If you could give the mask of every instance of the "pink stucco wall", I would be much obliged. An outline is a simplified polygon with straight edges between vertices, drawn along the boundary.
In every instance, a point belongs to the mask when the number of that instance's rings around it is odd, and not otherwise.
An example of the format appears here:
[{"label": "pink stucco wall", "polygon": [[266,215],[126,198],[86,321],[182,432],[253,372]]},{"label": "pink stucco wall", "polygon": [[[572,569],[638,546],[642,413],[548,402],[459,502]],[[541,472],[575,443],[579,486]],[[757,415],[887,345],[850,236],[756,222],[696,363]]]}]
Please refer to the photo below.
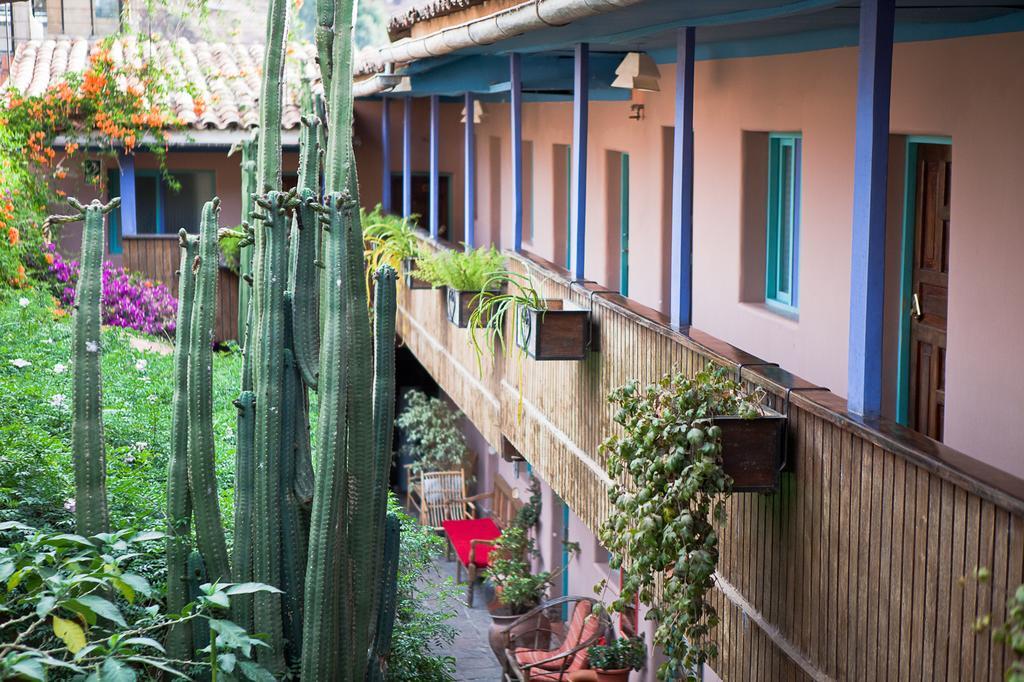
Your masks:
[{"label": "pink stucco wall", "polygon": [[[695,79],[694,325],[844,396],[846,390],[857,50],[838,49],[793,55],[698,62]],[[1012,303],[1024,298],[1019,255],[1024,249],[1021,188],[1024,183],[1024,137],[1018,119],[1024,104],[1024,42],[1019,33],[896,45],[894,57],[891,128],[897,153],[906,134],[952,137],[953,163],[948,352],[946,378],[945,443],[1023,477],[1024,461],[1016,433],[1024,401],[1024,358],[1016,349],[1024,335],[1024,312]],[[667,309],[669,170],[665,160],[674,114],[673,66],[661,65],[661,92],[644,94],[645,120],[629,120],[629,102],[593,102],[590,107],[586,277],[612,285],[619,275],[613,222],[606,192],[610,168],[608,150],[630,153],[630,297],[657,309]],[[742,154],[744,132],[799,131],[803,136],[799,318],[782,316],[741,296],[744,193]],[[571,143],[571,106],[566,103],[525,104],[522,137],[532,142],[535,237],[523,247],[552,260],[562,260],[564,227],[559,223],[553,146]],[[508,106],[489,103],[477,133],[479,231],[506,247],[511,244],[512,216]],[[898,319],[898,254],[890,251],[886,295],[887,409],[893,406],[895,336]],[[902,217],[901,195],[891,197],[889,249],[898,249]],[[902,193],[902,158],[893,158],[891,191]]]}]

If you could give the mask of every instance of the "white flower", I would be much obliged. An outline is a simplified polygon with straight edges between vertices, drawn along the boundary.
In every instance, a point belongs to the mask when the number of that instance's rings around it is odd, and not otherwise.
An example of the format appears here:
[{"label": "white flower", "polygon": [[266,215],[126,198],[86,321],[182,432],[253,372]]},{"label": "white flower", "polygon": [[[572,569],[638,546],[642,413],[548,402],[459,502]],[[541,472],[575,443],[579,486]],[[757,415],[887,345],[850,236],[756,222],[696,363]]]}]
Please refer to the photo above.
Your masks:
[{"label": "white flower", "polygon": [[124,462],[128,464],[133,464],[135,460],[134,456],[130,454],[129,454],[124,457]]},{"label": "white flower", "polygon": [[148,397],[149,402],[154,403],[158,402],[158,396],[154,394],[150,394]]},{"label": "white flower", "polygon": [[135,369],[140,372],[145,371],[148,363],[145,359],[138,359],[135,364]]},{"label": "white flower", "polygon": [[31,366],[31,362],[21,358],[17,358],[10,361],[10,364],[19,369]]},{"label": "white flower", "polygon": [[133,444],[133,449],[139,452],[143,451],[148,447],[148,443],[140,441],[138,441]]},{"label": "white flower", "polygon": [[67,397],[63,394],[56,394],[51,397],[50,402],[51,406],[60,408],[66,406],[67,402]]},{"label": "white flower", "polygon": [[65,372],[67,368],[63,363],[57,363],[53,368],[53,372],[57,374],[61,374]]},{"label": "white flower", "polygon": [[25,297],[21,297],[20,299],[19,297],[19,305],[24,308],[31,304],[29,299]]},{"label": "white flower", "polygon": [[43,340],[43,343],[48,345],[52,345],[55,343],[53,339],[52,338],[48,338]]},{"label": "white flower", "polygon": [[87,352],[94,353],[98,352],[99,348],[97,343],[93,341],[88,341],[86,344],[86,348]]},{"label": "white flower", "polygon": [[71,512],[75,512],[76,508],[76,502],[75,498],[68,498],[63,505],[65,509]]}]

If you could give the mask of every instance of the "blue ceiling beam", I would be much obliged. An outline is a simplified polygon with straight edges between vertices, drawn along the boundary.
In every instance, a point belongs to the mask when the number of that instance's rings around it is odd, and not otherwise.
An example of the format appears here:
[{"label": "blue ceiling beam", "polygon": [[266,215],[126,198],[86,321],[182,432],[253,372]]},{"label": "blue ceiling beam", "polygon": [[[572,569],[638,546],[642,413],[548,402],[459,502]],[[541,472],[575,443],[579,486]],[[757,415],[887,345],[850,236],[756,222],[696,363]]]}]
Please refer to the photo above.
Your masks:
[{"label": "blue ceiling beam", "polygon": [[675,101],[675,123],[674,127],[672,192],[671,289],[670,317],[672,325],[678,328],[691,325],[692,319],[692,302],[694,147],[693,124],[695,27],[678,29],[677,42],[679,59],[676,66]]},{"label": "blue ceiling beam", "polygon": [[861,0],[852,233],[848,382],[848,406],[853,413],[864,415],[877,415],[881,408],[886,206],[894,18],[895,0]]},{"label": "blue ceiling beam", "polygon": [[439,124],[440,102],[438,95],[434,95],[430,97],[429,130],[429,223],[430,236],[436,240],[439,235],[439,141],[440,128]]},{"label": "blue ceiling beam", "polygon": [[405,96],[403,114],[403,153],[402,172],[403,216],[408,219],[412,214],[411,169],[411,154],[412,96]]},{"label": "blue ceiling beam", "polygon": [[583,280],[585,276],[585,256],[587,172],[588,119],[589,99],[589,44],[581,43],[576,46],[574,62],[573,139],[572,143],[570,206],[571,221],[570,270],[575,280]]},{"label": "blue ceiling beam", "polygon": [[475,248],[475,192],[476,182],[475,145],[474,94],[467,92],[464,97],[465,116],[464,137],[464,240],[467,248]]},{"label": "blue ceiling beam", "polygon": [[382,187],[381,199],[382,211],[386,213],[392,213],[392,203],[390,169],[390,98],[384,97],[381,104],[381,137]]}]

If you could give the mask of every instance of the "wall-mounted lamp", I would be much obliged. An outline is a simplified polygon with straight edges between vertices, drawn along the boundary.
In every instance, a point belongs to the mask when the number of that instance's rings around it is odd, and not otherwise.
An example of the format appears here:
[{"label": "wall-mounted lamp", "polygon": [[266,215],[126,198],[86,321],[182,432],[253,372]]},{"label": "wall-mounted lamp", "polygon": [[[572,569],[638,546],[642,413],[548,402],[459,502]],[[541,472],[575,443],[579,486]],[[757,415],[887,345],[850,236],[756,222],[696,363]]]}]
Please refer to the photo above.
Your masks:
[{"label": "wall-mounted lamp", "polygon": [[[480,123],[484,116],[484,109],[481,102],[475,98],[473,101],[473,123]],[[465,123],[467,119],[466,116],[466,109],[464,106],[461,111],[461,115],[460,122]]]},{"label": "wall-mounted lamp", "polygon": [[653,91],[660,91],[658,80],[660,76],[660,72],[654,60],[645,52],[631,52],[626,54],[622,61],[615,70],[616,78],[610,86],[614,87],[634,90]]},{"label": "wall-mounted lamp", "polygon": [[411,80],[409,76],[402,76],[395,86],[391,90],[390,92],[394,93],[411,92]]}]

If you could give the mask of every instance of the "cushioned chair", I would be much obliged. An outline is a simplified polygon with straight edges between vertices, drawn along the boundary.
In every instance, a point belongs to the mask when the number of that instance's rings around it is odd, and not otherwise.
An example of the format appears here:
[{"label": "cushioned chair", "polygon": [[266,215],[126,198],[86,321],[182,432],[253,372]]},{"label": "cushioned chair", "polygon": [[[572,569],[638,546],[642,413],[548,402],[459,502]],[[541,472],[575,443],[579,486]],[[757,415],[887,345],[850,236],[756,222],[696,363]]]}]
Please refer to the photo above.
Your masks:
[{"label": "cushioned chair", "polygon": [[[597,643],[610,630],[610,622],[606,614],[592,611],[596,600],[578,596],[566,596],[549,601],[517,619],[508,629],[513,633],[506,647],[506,679],[521,682],[541,681],[546,682],[567,682],[571,673],[589,668],[589,647]],[[571,614],[568,624],[561,622],[561,614],[566,606]]]}]

